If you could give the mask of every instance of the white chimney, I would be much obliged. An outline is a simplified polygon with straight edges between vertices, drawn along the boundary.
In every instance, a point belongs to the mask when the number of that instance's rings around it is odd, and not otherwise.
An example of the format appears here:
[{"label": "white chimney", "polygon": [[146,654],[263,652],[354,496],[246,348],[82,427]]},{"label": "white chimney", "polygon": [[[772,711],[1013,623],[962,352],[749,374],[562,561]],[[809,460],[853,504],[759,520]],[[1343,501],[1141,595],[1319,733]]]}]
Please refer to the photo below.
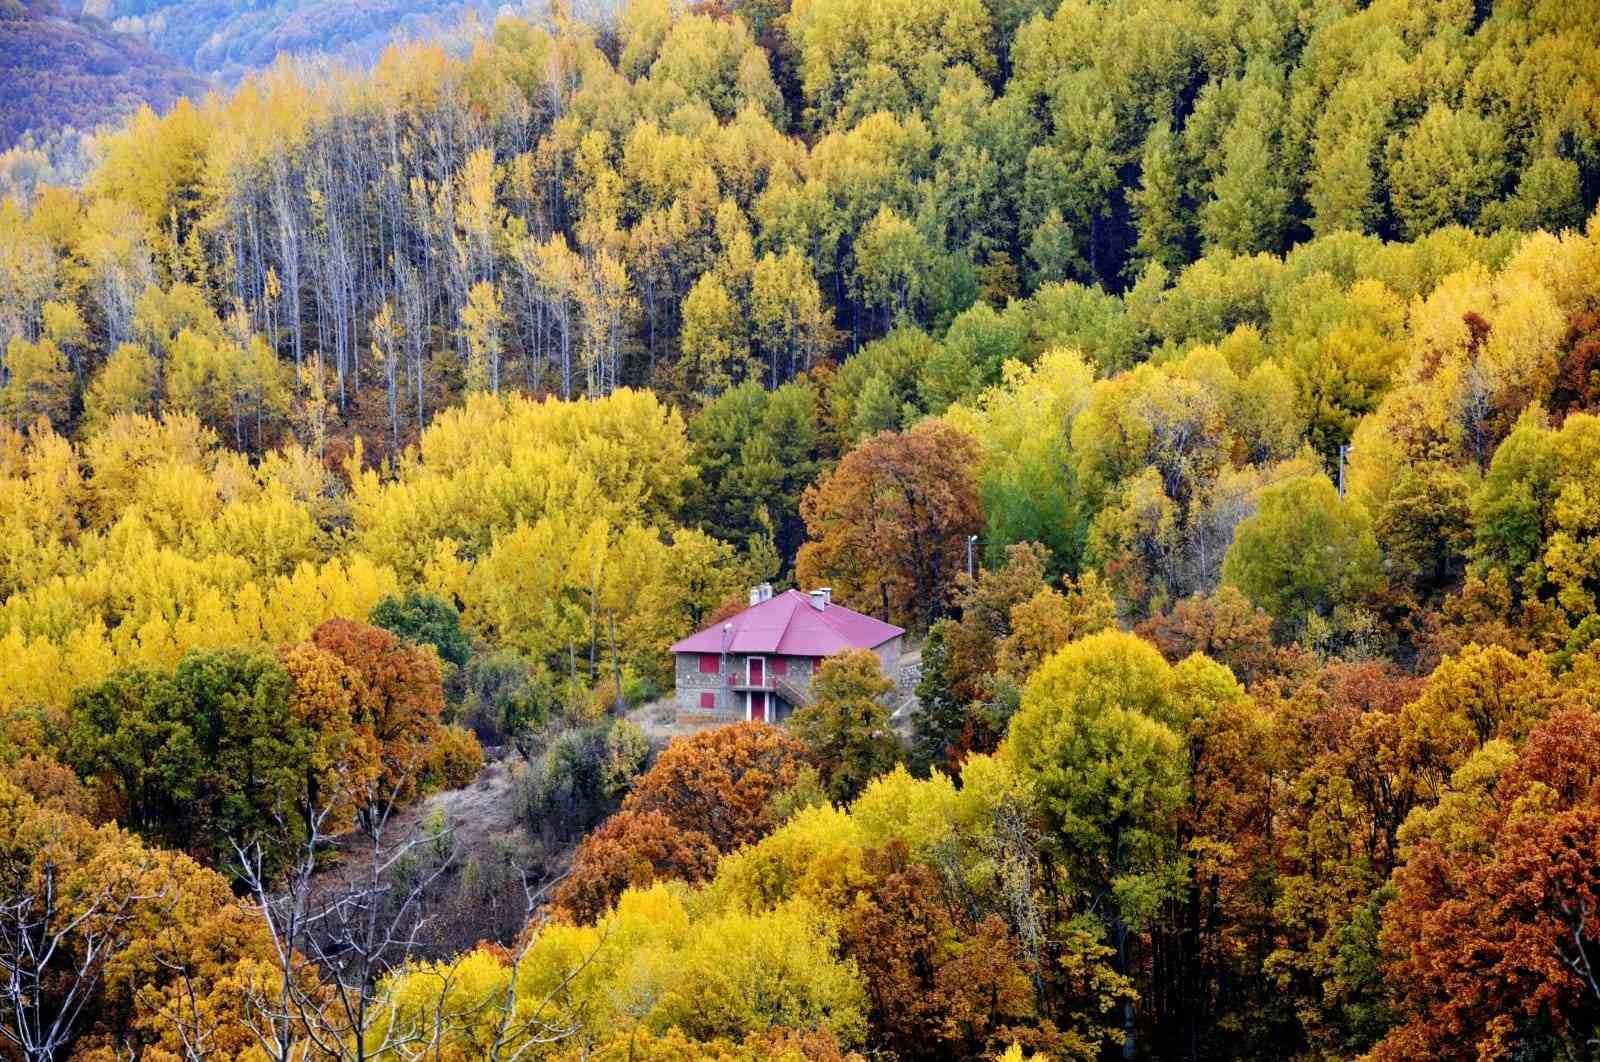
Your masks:
[{"label": "white chimney", "polygon": [[819,611],[823,611],[831,601],[831,588],[820,588],[809,591],[810,606]]},{"label": "white chimney", "polygon": [[772,587],[770,583],[763,583],[759,585],[751,588],[749,592],[749,604],[753,606],[769,600],[772,596]]}]

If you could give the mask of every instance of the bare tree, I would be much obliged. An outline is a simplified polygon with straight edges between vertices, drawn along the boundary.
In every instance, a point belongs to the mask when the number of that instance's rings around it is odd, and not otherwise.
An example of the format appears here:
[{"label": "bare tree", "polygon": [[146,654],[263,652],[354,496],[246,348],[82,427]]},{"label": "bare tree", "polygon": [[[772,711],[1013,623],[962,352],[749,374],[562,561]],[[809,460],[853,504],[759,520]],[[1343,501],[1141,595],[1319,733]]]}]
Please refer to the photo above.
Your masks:
[{"label": "bare tree", "polygon": [[567,986],[593,959],[593,952],[537,1000],[521,998],[518,974],[543,925],[538,914],[557,879],[535,886],[522,876],[526,928],[509,956],[509,975],[505,988],[471,1004],[453,1003],[453,966],[412,968],[410,976],[438,978],[429,1009],[401,1008],[391,992],[390,976],[427,948],[431,918],[429,891],[458,859],[458,845],[449,825],[403,837],[394,817],[404,778],[379,799],[366,799],[345,847],[357,869],[330,883],[318,875],[319,854],[338,843],[328,830],[339,799],[306,814],[290,833],[297,834],[287,868],[275,873],[265,839],[234,846],[240,877],[273,942],[274,976],[251,987],[246,1007],[254,1036],[264,1052],[276,1062],[297,1062],[312,1057],[357,1062],[378,1058],[421,1059],[435,1054],[449,1031],[468,1021],[495,1030],[487,1057],[512,1062],[539,1045],[558,1042],[578,1032],[579,1023],[559,1006]]},{"label": "bare tree", "polygon": [[[268,1057],[283,1062],[312,1056],[360,1062],[394,1050],[420,1033],[395,1026],[383,979],[422,946],[430,922],[427,893],[458,855],[450,832],[396,838],[393,819],[408,777],[404,773],[387,792],[363,794],[349,849],[359,860],[356,871],[333,883],[317,876],[319,855],[336,844],[329,828],[335,809],[351,797],[347,791],[306,814],[293,831],[285,827],[273,841],[287,840],[292,855],[285,870],[276,872],[272,852],[285,850],[261,838],[234,846],[238,875],[270,935],[276,960],[274,984],[254,986],[248,1007],[255,1036]],[[386,1029],[382,1042],[373,1043],[368,1033],[381,1025]]]},{"label": "bare tree", "polygon": [[55,863],[36,868],[17,862],[0,871],[0,1016],[0,1041],[12,1044],[28,1062],[47,1062],[65,1053],[88,1003],[94,997],[107,961],[125,944],[140,904],[157,899],[159,891],[141,892],[149,862],[132,865],[83,894],[71,886]]}]

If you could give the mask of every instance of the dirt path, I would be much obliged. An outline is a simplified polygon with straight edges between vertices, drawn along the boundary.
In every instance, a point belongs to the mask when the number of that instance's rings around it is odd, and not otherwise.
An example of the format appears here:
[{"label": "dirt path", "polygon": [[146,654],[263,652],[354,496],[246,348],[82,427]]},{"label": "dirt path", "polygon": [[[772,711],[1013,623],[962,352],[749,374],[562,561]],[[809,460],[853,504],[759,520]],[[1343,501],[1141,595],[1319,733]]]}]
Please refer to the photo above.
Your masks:
[{"label": "dirt path", "polygon": [[685,733],[676,726],[676,706],[674,697],[669,695],[654,701],[647,702],[629,711],[624,718],[640,728],[652,745],[658,749],[664,747],[671,739]]},{"label": "dirt path", "polygon": [[[442,825],[450,830],[443,844],[454,851],[446,868],[430,886],[425,900],[430,924],[422,953],[438,957],[458,952],[484,939],[507,941],[525,924],[524,876],[537,884],[563,868],[571,851],[545,851],[530,835],[523,821],[523,799],[514,757],[485,765],[473,782],[461,789],[437,792],[395,812],[385,831],[385,848],[390,850],[433,834]],[[371,870],[370,852],[361,836],[352,832],[334,844],[334,856],[316,878],[315,889],[326,897],[363,886]],[[402,863],[425,864],[436,858],[438,849],[426,841],[416,846]]]}]

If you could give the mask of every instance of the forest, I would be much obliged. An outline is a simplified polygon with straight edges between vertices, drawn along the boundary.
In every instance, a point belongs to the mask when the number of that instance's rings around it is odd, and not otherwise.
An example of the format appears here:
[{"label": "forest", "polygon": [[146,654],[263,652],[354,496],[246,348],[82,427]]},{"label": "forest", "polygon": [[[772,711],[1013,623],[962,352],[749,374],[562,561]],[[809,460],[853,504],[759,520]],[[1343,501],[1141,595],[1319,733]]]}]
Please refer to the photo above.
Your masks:
[{"label": "forest", "polygon": [[[1600,1026],[1600,39],[1592,6],[1567,0],[710,0],[631,0],[615,14],[503,15],[470,39],[395,45],[366,70],[289,61],[96,138],[82,180],[21,166],[0,206],[0,1060],[889,1059],[1592,1059]],[[659,740],[638,722],[673,693],[672,642],[738,611],[758,583],[805,588],[904,627],[921,658],[914,713],[892,720],[876,655],[833,656],[787,724],[746,723]],[[457,809],[508,804],[517,836],[485,838]]]}]

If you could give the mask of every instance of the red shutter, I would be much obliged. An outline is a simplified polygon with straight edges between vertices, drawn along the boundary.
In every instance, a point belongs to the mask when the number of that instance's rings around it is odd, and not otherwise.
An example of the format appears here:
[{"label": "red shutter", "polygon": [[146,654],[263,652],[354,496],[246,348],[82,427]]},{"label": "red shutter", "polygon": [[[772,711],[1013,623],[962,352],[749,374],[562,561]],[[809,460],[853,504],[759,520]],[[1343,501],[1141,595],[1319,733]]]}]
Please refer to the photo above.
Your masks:
[{"label": "red shutter", "polygon": [[774,658],[771,662],[771,669],[773,675],[780,676],[785,676],[788,672],[788,666],[786,658]]},{"label": "red shutter", "polygon": [[699,672],[705,674],[715,674],[720,672],[720,663],[719,656],[715,654],[701,654],[699,657]]},{"label": "red shutter", "polygon": [[714,692],[702,692],[700,695],[700,707],[703,709],[714,709],[716,706],[716,698]]}]

